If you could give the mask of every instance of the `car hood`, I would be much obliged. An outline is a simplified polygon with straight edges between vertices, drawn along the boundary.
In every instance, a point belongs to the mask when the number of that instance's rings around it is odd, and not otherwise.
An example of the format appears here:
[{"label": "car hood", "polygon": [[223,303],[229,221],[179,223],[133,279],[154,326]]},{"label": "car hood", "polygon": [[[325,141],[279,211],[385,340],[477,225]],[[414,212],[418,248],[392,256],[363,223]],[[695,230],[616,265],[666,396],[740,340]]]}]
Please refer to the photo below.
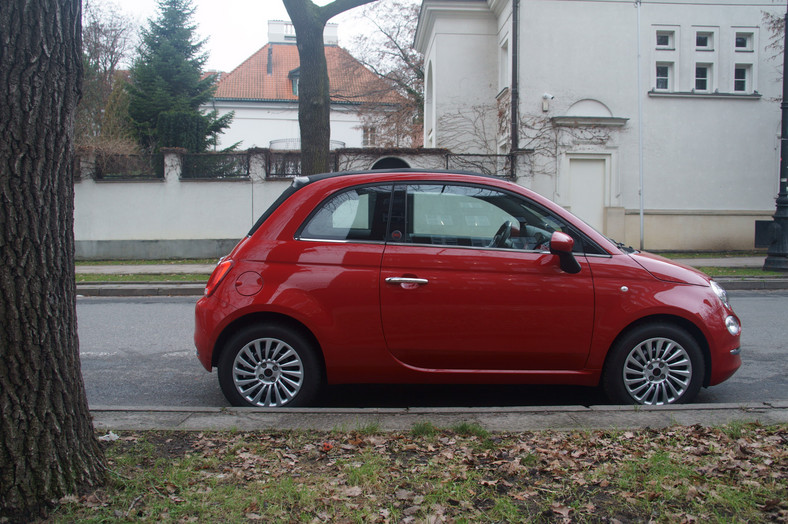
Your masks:
[{"label": "car hood", "polygon": [[677,263],[666,258],[646,252],[633,253],[628,255],[637,263],[652,275],[659,280],[669,282],[685,284],[708,286],[710,280],[708,276],[692,267]]}]

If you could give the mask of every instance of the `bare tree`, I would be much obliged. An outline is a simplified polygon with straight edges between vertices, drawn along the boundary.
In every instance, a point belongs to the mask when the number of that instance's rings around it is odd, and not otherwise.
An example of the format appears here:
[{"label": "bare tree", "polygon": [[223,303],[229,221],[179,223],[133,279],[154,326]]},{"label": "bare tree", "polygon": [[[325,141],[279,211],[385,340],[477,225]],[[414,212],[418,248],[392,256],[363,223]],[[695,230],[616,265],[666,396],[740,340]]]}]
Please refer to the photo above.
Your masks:
[{"label": "bare tree", "polygon": [[[96,145],[97,143],[122,141],[130,138],[130,126],[118,125],[123,117],[122,108],[120,113],[111,111],[117,107],[117,100],[114,106],[110,104],[110,98],[120,96],[119,84],[125,81],[124,77],[118,73],[118,67],[132,50],[133,42],[138,30],[134,22],[113,3],[100,3],[95,0],[86,1],[84,2],[83,23],[83,57],[84,73],[82,97],[77,109],[76,124],[76,141],[78,145]],[[108,120],[112,121],[110,126],[106,125]],[[132,140],[126,141],[133,145]]]},{"label": "bare tree", "polygon": [[0,58],[0,176],[0,193],[3,201],[0,210],[0,302],[0,522],[31,521],[60,497],[104,482],[104,458],[94,433],[81,376],[77,339],[74,259],[73,126],[82,73],[80,0],[5,0],[0,11],[0,33],[4,42]]},{"label": "bare tree", "polygon": [[323,34],[326,23],[335,16],[350,9],[372,2],[376,0],[335,0],[323,6],[317,6],[310,0],[283,0],[296,32],[296,40],[300,58],[299,85],[299,121],[301,141],[302,166],[301,171],[306,175],[329,171],[330,117],[330,92],[327,65],[325,56]]},{"label": "bare tree", "polygon": [[[502,161],[500,154],[496,154],[499,140],[508,137],[508,103],[500,105],[485,104],[458,108],[441,116],[438,122],[440,146],[450,149],[453,154],[453,162],[460,167],[491,174],[506,174],[509,164]],[[592,125],[558,126],[547,116],[521,113],[518,129],[522,151],[527,153],[528,174],[519,172],[518,176],[548,175],[553,176],[557,173],[559,156],[565,151],[579,145],[605,145],[613,138],[609,127]],[[510,158],[506,162],[515,161]]]},{"label": "bare tree", "polygon": [[370,24],[375,30],[356,35],[351,45],[355,58],[386,82],[397,96],[396,104],[392,104],[386,97],[380,96],[377,103],[362,105],[361,118],[365,125],[376,127],[379,146],[416,147],[422,145],[423,123],[423,86],[424,80],[423,57],[413,46],[419,13],[420,3],[414,0],[382,0],[373,6],[367,6],[362,11],[362,21]]}]

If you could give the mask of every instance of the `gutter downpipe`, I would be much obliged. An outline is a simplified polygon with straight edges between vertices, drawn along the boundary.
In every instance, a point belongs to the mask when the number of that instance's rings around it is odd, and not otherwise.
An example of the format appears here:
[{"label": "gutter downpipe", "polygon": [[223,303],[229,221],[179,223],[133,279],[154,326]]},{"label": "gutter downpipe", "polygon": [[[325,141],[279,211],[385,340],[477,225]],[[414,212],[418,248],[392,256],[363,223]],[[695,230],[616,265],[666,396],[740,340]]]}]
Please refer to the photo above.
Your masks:
[{"label": "gutter downpipe", "polygon": [[644,249],[644,187],[643,132],[642,70],[641,64],[642,60],[641,39],[641,8],[642,0],[635,0],[635,6],[637,10],[637,88],[638,110],[638,145],[639,167],[639,207],[640,229],[640,242],[639,247],[642,252]]},{"label": "gutter downpipe", "polygon": [[519,148],[519,69],[518,65],[519,59],[519,0],[512,0],[512,67],[511,90],[511,128],[510,169],[512,178],[516,180],[517,174],[516,169],[517,157],[515,153]]}]

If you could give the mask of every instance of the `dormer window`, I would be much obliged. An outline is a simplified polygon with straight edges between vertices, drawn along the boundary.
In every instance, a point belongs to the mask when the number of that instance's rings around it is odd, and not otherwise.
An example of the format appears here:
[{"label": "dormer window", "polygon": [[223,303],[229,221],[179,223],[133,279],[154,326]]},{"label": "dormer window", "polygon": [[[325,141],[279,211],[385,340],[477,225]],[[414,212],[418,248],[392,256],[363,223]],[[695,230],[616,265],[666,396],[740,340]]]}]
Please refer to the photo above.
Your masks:
[{"label": "dormer window", "polygon": [[292,88],[292,94],[298,97],[299,91],[299,86],[300,68],[297,68],[289,72],[288,77],[290,79]]}]

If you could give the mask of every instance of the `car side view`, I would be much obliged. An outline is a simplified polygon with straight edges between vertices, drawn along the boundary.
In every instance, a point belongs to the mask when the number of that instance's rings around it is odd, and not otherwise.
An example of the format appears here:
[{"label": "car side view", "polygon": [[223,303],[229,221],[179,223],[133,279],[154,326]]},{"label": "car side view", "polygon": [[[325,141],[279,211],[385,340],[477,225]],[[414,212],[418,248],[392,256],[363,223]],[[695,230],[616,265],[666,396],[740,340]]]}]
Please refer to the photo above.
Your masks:
[{"label": "car side view", "polygon": [[201,364],[209,371],[216,367],[221,388],[231,405],[270,407],[311,405],[325,384],[367,383],[550,384],[600,386],[615,403],[657,405],[690,402],[701,388],[720,384],[740,367],[740,324],[722,287],[699,271],[612,242],[561,207],[523,187],[498,178],[464,173],[401,170],[327,174],[298,178],[262,216],[243,240],[217,265],[196,308],[195,342]]}]

